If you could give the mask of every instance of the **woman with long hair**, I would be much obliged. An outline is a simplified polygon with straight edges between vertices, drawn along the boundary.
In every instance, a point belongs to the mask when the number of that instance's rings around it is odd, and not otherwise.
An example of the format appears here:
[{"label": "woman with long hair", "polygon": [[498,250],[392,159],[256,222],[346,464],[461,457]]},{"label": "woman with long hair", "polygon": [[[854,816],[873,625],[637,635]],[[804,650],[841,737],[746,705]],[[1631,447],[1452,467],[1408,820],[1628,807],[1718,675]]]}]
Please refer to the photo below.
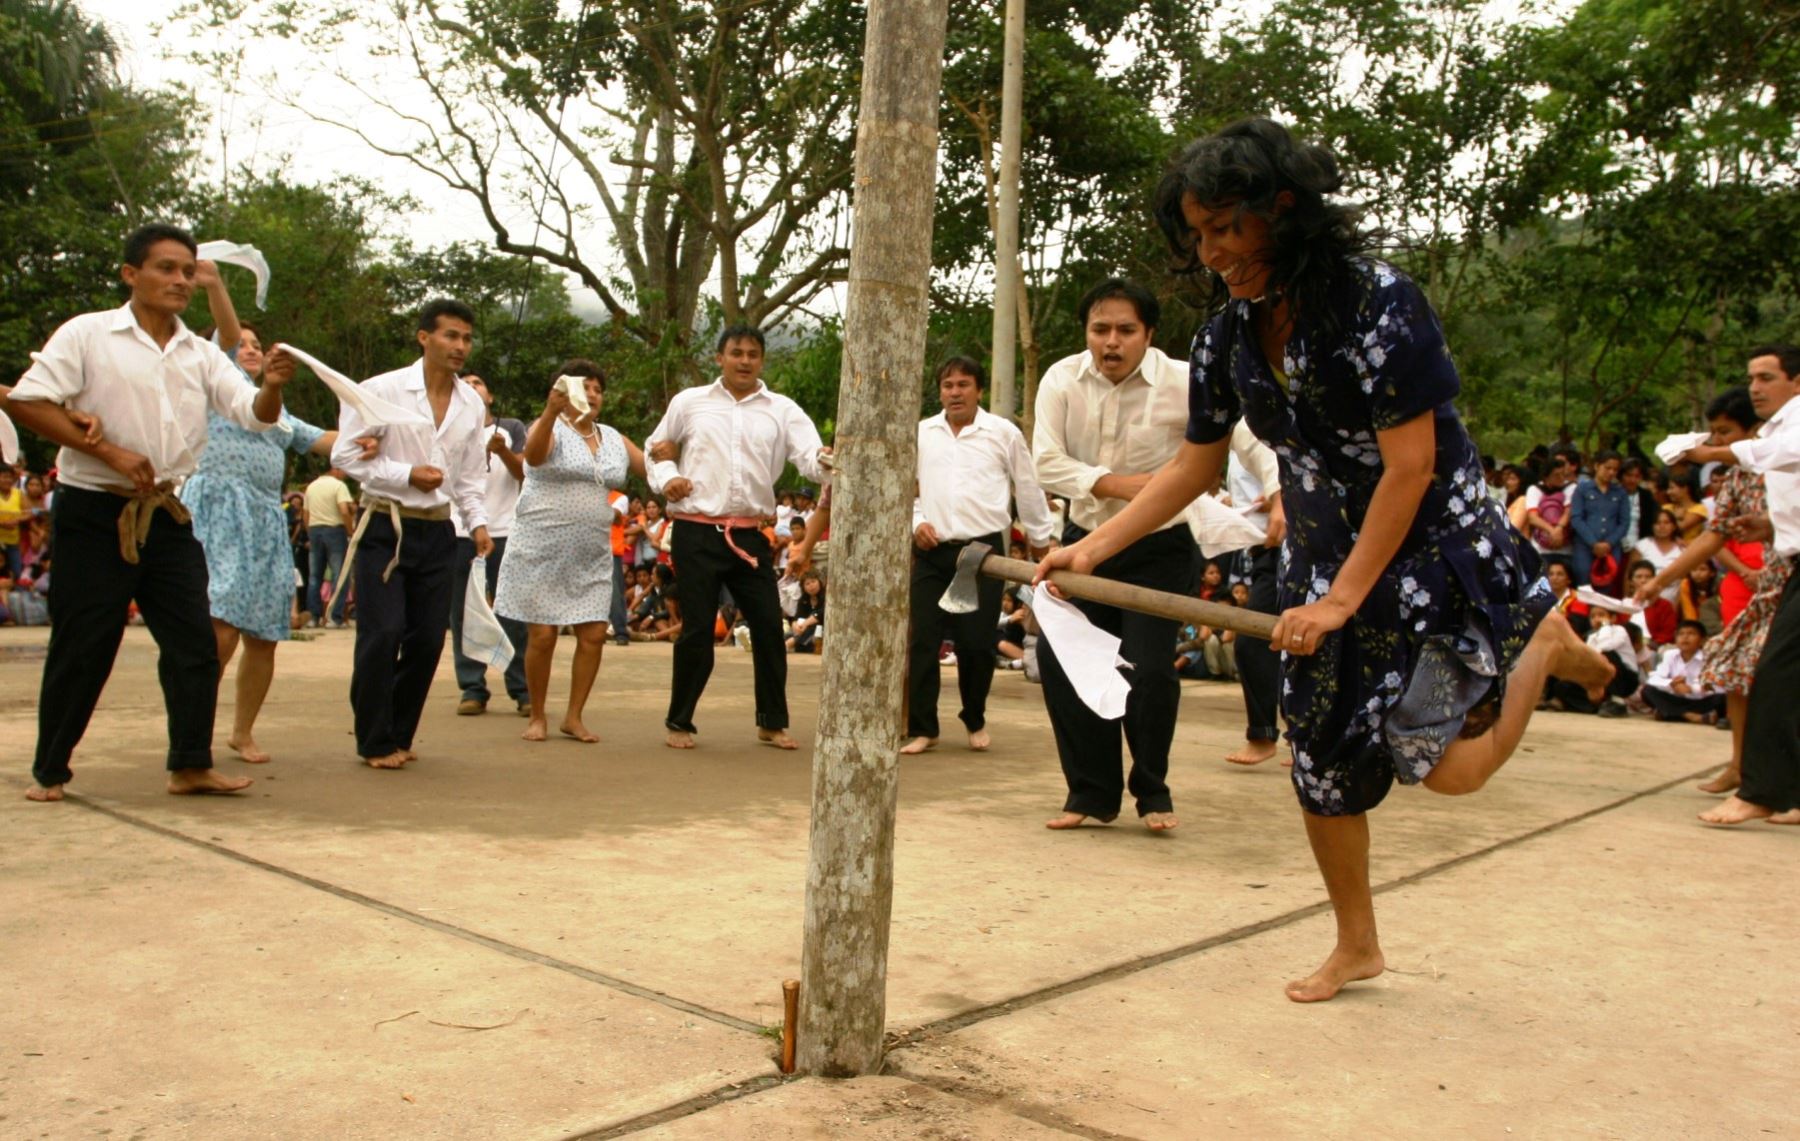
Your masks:
[{"label": "woman with long hair", "polygon": [[561,626],[572,626],[577,640],[572,667],[569,703],[559,732],[587,744],[600,740],[583,723],[585,704],[599,669],[612,609],[613,561],[609,491],[624,486],[628,471],[644,476],[644,457],[635,444],[598,420],[604,399],[605,373],[591,361],[576,359],[563,363],[559,374],[582,381],[589,410],[577,414],[565,392],[553,386],[541,416],[529,427],[524,452],[526,471],[506,557],[501,566],[494,607],[497,614],[528,624],[525,670],[531,717],[522,735],[528,742],[547,739],[547,697],[550,669]]},{"label": "woman with long hair", "polygon": [[1369,256],[1374,240],[1351,207],[1332,198],[1342,183],[1335,157],[1270,120],[1251,118],[1189,145],[1158,188],[1155,211],[1182,273],[1211,279],[1213,315],[1194,343],[1187,443],[1121,514],[1041,563],[1039,577],[1060,566],[1085,572],[1179,511],[1218,480],[1233,425],[1241,415],[1278,454],[1287,520],[1273,646],[1284,654],[1282,700],[1305,827],[1337,917],[1337,944],[1317,971],[1288,984],[1287,996],[1298,1003],[1330,999],[1345,983],[1383,972],[1370,887],[1368,813],[1397,779],[1454,795],[1480,789],[1515,750],[1550,674],[1575,681],[1598,697],[1615,672],[1554,612],[1536,560],[1486,491],[1481,460],[1452,404],[1460,384],[1435,315],[1420,289],[1400,271]]}]

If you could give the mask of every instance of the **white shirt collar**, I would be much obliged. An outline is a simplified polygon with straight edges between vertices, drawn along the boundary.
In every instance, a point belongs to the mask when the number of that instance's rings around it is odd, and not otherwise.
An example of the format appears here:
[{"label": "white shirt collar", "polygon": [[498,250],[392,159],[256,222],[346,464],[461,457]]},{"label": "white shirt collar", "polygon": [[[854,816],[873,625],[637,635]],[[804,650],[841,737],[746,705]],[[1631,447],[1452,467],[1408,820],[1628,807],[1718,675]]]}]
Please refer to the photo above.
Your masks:
[{"label": "white shirt collar", "polygon": [[[971,423],[964,428],[964,433],[988,430],[991,426],[990,421],[995,418],[995,414],[977,406],[975,415]],[[958,434],[952,431],[945,410],[925,419],[924,424],[928,427],[938,428],[953,436]]]},{"label": "white shirt collar", "polygon": [[[142,328],[128,300],[116,310],[109,328],[116,332],[133,332],[145,338],[150,344],[155,345],[155,338]],[[173,348],[183,340],[193,336],[191,332],[179,317],[174,317],[175,331],[166,346],[158,346],[160,352]]]},{"label": "white shirt collar", "polygon": [[721,395],[735,403],[740,403],[761,398],[768,398],[772,395],[766,383],[759,378],[757,389],[740,400],[724,385],[723,377],[719,376],[713,383],[711,388]]}]

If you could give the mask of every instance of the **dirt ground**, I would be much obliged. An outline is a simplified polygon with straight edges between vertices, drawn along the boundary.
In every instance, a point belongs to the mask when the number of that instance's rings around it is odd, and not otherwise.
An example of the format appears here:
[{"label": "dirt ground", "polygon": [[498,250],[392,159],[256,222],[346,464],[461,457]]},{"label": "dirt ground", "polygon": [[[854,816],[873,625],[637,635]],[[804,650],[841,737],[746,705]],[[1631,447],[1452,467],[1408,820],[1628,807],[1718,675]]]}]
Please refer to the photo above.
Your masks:
[{"label": "dirt ground", "polygon": [[258,736],[275,763],[248,767],[220,749],[220,768],[259,778],[246,796],[193,801],[163,794],[165,729],[151,641],[132,629],[61,806],[25,802],[44,631],[0,630],[0,730],[15,789],[0,801],[0,966],[15,983],[0,1019],[0,1135],[11,1137],[1029,1138],[1274,1137],[1725,1137],[1792,1134],[1793,1059],[1800,1056],[1800,935],[1773,901],[1791,896],[1800,829],[1700,827],[1694,781],[1726,758],[1727,735],[1704,727],[1541,714],[1520,753],[1487,791],[1458,800],[1402,788],[1372,817],[1387,974],[1319,1007],[1288,1004],[1281,982],[1311,969],[1330,946],[1331,923],[1283,769],[1222,764],[1243,728],[1236,686],[1188,682],[1171,781],[1182,828],[1157,837],[1131,821],[1064,834],[1043,829],[1063,792],[1040,691],[1015,673],[997,676],[990,718],[996,748],[978,756],[956,740],[903,763],[887,1013],[894,1046],[884,1075],[845,1083],[781,1079],[774,1063],[781,980],[798,975],[818,659],[794,660],[789,689],[800,753],[755,744],[747,654],[724,650],[700,713],[701,749],[681,754],[661,747],[668,648],[609,648],[588,720],[603,742],[527,744],[504,697],[483,718],[459,717],[447,656],[409,771],[377,773],[356,764],[347,711],[350,632],[284,645]]}]

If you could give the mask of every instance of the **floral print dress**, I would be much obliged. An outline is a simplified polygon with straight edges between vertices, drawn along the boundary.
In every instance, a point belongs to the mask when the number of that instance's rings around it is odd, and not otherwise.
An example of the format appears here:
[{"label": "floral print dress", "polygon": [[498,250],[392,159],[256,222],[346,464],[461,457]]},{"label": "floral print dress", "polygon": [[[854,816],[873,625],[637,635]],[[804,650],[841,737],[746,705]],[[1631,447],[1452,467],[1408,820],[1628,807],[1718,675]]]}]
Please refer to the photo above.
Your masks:
[{"label": "floral print dress", "polygon": [[1382,801],[1395,778],[1412,784],[1426,777],[1456,737],[1484,731],[1504,691],[1505,678],[1553,601],[1531,547],[1522,543],[1486,490],[1479,455],[1452,404],[1461,386],[1435,314],[1414,282],[1383,262],[1363,261],[1333,309],[1342,314],[1336,334],[1303,317],[1289,339],[1279,371],[1265,361],[1252,327],[1249,301],[1232,301],[1199,333],[1192,353],[1188,439],[1198,445],[1226,439],[1240,414],[1278,456],[1287,529],[1278,578],[1279,610],[1322,600],[1357,540],[1384,469],[1376,434],[1428,413],[1436,420],[1435,474],[1404,541],[1356,613],[1310,657],[1283,655],[1281,704],[1294,757],[1293,780],[1304,810],[1321,816],[1363,813]]},{"label": "floral print dress", "polygon": [[[1765,562],[1750,601],[1721,632],[1708,640],[1704,648],[1703,682],[1728,692],[1748,693],[1759,657],[1792,569],[1791,561],[1774,553],[1772,544],[1764,544]],[[1732,465],[1717,496],[1715,510],[1708,527],[1729,536],[1729,524],[1734,518],[1769,514],[1763,477]]]}]

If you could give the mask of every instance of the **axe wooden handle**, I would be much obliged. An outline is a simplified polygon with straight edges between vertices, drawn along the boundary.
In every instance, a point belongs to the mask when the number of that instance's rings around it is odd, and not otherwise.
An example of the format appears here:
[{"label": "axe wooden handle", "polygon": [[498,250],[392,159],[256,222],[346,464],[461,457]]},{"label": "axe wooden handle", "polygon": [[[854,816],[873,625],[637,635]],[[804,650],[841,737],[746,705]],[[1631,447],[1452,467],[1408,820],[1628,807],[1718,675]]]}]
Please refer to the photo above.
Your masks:
[{"label": "axe wooden handle", "polygon": [[[1055,571],[1049,578],[1064,595],[1194,624],[1229,630],[1266,640],[1270,640],[1277,616],[1104,578],[1067,571]],[[1036,574],[1037,564],[990,554],[981,562],[980,573],[1003,580],[1029,584]]]}]

